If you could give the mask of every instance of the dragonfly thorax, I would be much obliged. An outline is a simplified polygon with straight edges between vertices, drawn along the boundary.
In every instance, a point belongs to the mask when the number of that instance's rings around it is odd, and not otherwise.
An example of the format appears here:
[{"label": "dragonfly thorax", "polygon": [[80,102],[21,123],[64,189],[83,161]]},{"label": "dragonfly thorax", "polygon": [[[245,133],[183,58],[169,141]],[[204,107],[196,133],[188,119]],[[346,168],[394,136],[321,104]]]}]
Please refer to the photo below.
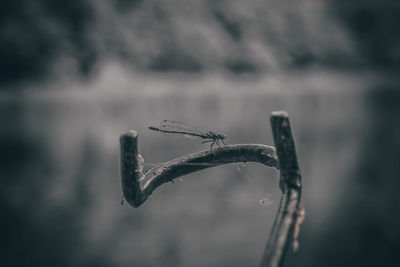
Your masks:
[{"label": "dragonfly thorax", "polygon": [[218,139],[225,140],[226,139],[226,135],[219,133],[218,132],[217,137]]}]

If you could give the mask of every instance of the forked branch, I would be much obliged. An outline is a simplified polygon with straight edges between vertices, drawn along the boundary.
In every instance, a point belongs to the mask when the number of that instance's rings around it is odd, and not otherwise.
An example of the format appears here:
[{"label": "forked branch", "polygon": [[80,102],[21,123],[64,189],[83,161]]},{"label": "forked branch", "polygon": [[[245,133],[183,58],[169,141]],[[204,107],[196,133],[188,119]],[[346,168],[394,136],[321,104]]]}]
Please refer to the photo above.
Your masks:
[{"label": "forked branch", "polygon": [[123,195],[128,203],[137,208],[146,200],[157,187],[178,177],[218,165],[239,162],[257,162],[280,170],[280,187],[283,193],[279,209],[260,263],[260,267],[275,267],[282,266],[285,253],[290,246],[296,247],[300,224],[304,216],[304,211],[300,206],[301,190],[301,177],[296,155],[294,142],[291,132],[288,116],[286,112],[273,112],[271,116],[271,125],[273,132],[276,149],[274,147],[258,144],[227,145],[213,150],[202,151],[187,155],[164,163],[143,174],[142,169],[143,159],[138,152],[138,137],[136,131],[129,131],[120,137],[121,151],[121,179]]}]

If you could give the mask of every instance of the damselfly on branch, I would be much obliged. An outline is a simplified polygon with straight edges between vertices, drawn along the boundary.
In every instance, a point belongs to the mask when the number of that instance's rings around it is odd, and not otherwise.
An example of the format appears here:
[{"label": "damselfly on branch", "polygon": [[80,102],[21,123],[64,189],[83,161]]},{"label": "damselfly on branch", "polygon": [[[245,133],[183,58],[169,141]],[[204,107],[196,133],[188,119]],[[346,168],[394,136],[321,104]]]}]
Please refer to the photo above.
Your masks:
[{"label": "damselfly on branch", "polygon": [[202,143],[211,143],[210,149],[213,151],[213,147],[216,143],[219,147],[221,142],[226,145],[225,141],[226,135],[212,131],[198,128],[181,123],[176,121],[168,120],[163,120],[160,124],[160,128],[154,127],[147,127],[151,130],[157,131],[165,133],[175,134],[179,134],[197,137],[205,139]]}]

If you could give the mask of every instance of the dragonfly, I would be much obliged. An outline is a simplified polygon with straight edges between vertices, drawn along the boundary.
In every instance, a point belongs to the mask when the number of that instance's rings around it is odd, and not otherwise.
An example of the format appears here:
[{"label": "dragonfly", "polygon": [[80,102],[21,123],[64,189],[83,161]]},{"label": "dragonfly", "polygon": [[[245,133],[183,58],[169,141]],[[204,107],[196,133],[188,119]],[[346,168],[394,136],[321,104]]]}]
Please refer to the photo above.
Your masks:
[{"label": "dragonfly", "polygon": [[205,140],[200,143],[211,143],[210,149],[214,153],[213,146],[216,145],[220,146],[220,141],[226,146],[225,138],[226,140],[226,135],[214,131],[197,128],[177,121],[169,120],[164,120],[160,122],[160,128],[150,126],[149,129],[155,131],[172,134],[180,134],[190,136],[199,137]]}]

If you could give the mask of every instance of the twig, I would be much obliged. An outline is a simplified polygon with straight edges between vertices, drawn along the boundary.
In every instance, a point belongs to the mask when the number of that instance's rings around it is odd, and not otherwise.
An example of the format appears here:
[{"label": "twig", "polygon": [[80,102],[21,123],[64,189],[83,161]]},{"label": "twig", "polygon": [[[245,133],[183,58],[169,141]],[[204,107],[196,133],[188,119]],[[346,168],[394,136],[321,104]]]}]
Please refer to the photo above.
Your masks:
[{"label": "twig", "polygon": [[301,192],[301,176],[298,164],[293,137],[291,131],[288,115],[286,112],[273,112],[271,115],[271,124],[280,167],[280,186],[283,193],[280,206],[265,249],[261,260],[260,267],[278,267],[283,265],[284,256],[291,244],[296,249],[297,243],[297,238],[300,225],[304,217],[304,209],[300,206]]},{"label": "twig", "polygon": [[125,198],[132,206],[139,207],[155,189],[165,183],[169,182],[178,177],[194,172],[215,166],[237,162],[258,162],[270,167],[278,168],[278,163],[274,147],[258,144],[227,145],[213,150],[213,152],[209,150],[194,153],[172,160],[150,170],[143,175],[140,170],[141,164],[139,161],[139,157],[137,145],[137,134],[131,131],[121,136],[120,140],[121,144],[121,161],[122,187]]}]

